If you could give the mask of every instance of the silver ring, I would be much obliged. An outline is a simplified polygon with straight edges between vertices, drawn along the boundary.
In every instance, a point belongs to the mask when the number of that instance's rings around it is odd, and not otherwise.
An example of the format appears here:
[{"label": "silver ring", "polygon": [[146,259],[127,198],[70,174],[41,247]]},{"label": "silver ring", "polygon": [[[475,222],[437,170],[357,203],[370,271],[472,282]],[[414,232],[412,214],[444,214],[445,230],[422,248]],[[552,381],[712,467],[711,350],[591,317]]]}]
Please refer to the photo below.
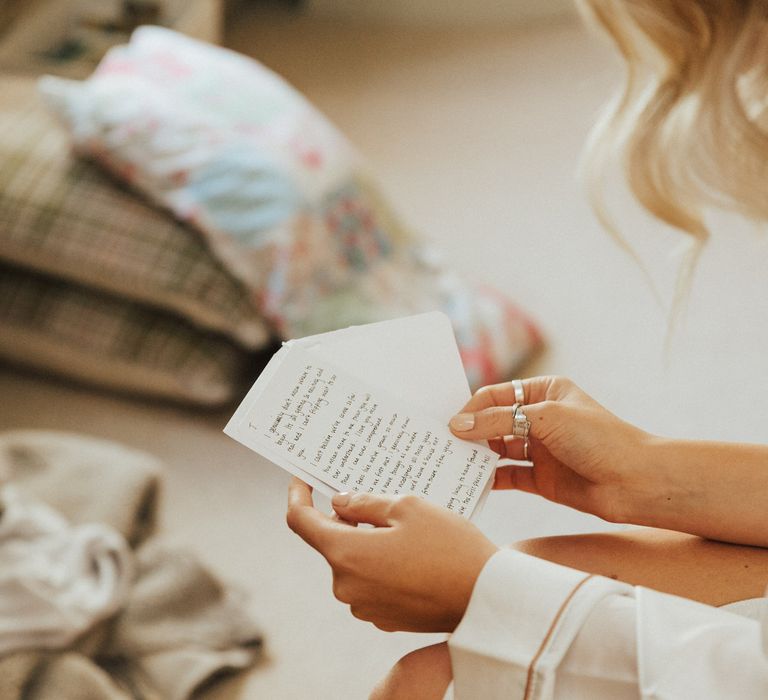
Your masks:
[{"label": "silver ring", "polygon": [[528,462],[530,461],[529,456],[529,440],[526,436],[526,438],[524,438],[523,453],[524,461]]},{"label": "silver ring", "polygon": [[512,435],[516,437],[528,438],[531,425],[531,423],[527,418],[523,410],[523,406],[516,404],[514,404],[513,418]]},{"label": "silver ring", "polygon": [[515,402],[523,405],[525,402],[525,397],[523,384],[521,380],[516,379],[511,381],[512,386],[514,390]]}]

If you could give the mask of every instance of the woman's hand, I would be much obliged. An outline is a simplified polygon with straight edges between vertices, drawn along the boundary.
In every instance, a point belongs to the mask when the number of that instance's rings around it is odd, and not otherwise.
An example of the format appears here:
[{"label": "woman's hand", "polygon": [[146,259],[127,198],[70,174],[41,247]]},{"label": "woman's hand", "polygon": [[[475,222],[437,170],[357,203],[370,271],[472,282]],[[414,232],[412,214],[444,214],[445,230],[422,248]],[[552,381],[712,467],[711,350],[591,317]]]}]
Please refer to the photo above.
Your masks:
[{"label": "woman's hand", "polygon": [[[321,513],[313,505],[311,487],[298,479],[293,479],[289,489],[287,520],[289,527],[326,558],[333,571],[333,589],[335,597],[350,606],[353,615],[388,631],[452,632],[465,612],[475,582],[486,561],[499,549],[471,523],[445,509],[413,496],[386,497],[360,493],[335,495],[332,504],[339,520]],[[350,527],[350,523],[366,523],[374,525],[374,529]]]},{"label": "woman's hand", "polygon": [[[615,522],[664,528],[729,542],[768,547],[768,447],[760,445],[667,439],[649,434],[615,417],[568,380],[557,377],[539,377],[523,381],[525,397],[524,413],[531,422],[529,454],[533,467],[513,466],[497,468],[495,487],[521,489]],[[502,456],[517,460],[523,459],[523,440],[511,437],[514,391],[511,383],[486,387],[478,391],[451,423],[452,432],[465,439],[485,439]]]},{"label": "woman's hand", "polygon": [[[538,377],[522,381],[525,397],[524,412],[531,423],[529,457],[534,467],[508,466],[497,469],[494,488],[523,490],[615,522],[627,522],[638,502],[647,499],[650,483],[648,449],[654,439],[651,435],[619,419],[596,402],[569,380],[558,377]],[[485,439],[500,456],[517,460],[523,460],[523,440],[511,437],[515,394],[511,382],[481,388],[450,423],[452,431],[459,437],[472,440]]]}]

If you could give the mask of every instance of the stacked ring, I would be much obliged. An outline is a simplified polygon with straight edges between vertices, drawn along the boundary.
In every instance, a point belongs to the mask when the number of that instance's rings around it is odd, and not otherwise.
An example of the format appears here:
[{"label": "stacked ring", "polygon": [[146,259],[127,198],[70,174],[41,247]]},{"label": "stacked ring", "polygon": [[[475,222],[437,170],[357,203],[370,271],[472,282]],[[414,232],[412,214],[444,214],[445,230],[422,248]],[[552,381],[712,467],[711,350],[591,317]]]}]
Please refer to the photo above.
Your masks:
[{"label": "stacked ring", "polygon": [[512,435],[516,437],[528,438],[531,424],[524,412],[522,404],[516,403],[513,407],[513,420]]},{"label": "stacked ring", "polygon": [[521,380],[517,379],[511,381],[512,386],[514,390],[515,402],[519,404],[524,405],[525,401],[525,397],[523,384]]},{"label": "stacked ring", "polygon": [[510,381],[514,390],[515,402],[512,407],[513,422],[512,433],[514,437],[523,439],[523,455],[524,461],[529,462],[529,435],[531,423],[527,418],[524,411],[525,396],[523,382],[518,379]]}]

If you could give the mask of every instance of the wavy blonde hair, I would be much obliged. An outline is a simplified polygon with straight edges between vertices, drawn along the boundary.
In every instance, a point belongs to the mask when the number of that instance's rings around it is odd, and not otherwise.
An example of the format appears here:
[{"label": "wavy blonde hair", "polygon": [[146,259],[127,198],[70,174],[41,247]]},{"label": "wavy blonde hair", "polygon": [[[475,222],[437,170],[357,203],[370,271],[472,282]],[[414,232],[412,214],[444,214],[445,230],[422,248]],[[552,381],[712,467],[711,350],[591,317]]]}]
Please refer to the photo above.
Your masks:
[{"label": "wavy blonde hair", "polygon": [[709,234],[702,215],[708,206],[732,209],[756,220],[768,220],[768,134],[761,124],[768,102],[768,0],[575,0],[588,20],[607,31],[626,62],[626,84],[595,128],[588,146],[586,168],[592,203],[603,224],[616,235],[602,197],[607,161],[619,153],[631,192],[654,216],[694,237],[688,270]]}]

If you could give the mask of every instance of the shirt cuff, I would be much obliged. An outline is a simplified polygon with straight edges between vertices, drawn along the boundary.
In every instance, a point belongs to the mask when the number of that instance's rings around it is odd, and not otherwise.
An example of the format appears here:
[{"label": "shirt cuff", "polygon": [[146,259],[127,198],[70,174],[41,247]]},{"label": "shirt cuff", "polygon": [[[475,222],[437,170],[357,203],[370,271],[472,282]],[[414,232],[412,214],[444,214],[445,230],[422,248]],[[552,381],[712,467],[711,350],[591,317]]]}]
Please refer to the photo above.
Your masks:
[{"label": "shirt cuff", "polygon": [[490,700],[539,700],[552,696],[556,669],[588,615],[599,601],[612,594],[632,595],[632,587],[603,577],[588,574],[512,550],[501,550],[489,559],[478,578],[466,614],[449,641],[454,679],[454,692],[456,699],[484,697]]}]

